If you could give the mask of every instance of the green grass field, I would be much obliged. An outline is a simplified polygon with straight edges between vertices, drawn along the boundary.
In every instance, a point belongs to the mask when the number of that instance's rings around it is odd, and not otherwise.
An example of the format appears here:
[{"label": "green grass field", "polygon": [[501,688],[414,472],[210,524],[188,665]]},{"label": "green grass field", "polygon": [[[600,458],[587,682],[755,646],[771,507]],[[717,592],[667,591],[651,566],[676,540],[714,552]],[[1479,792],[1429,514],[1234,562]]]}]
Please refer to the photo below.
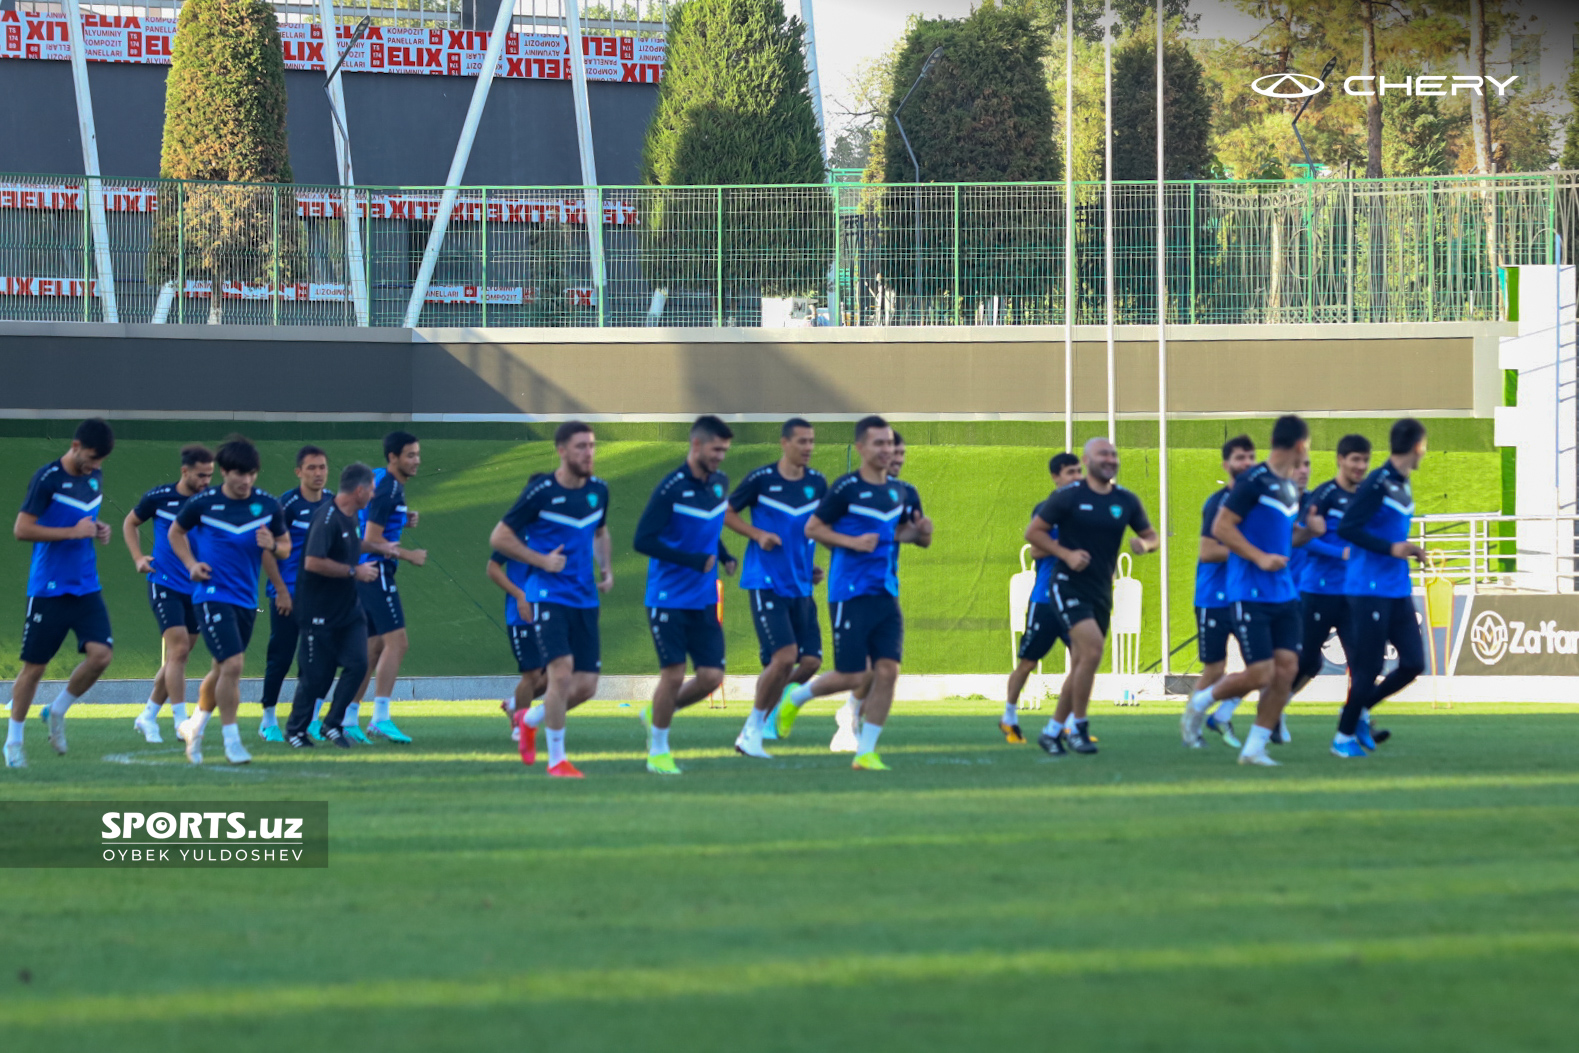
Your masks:
[{"label": "green grass field", "polygon": [[[1006,579],[1017,570],[1022,533],[1034,506],[1049,490],[1046,461],[1056,448],[1019,442],[1003,424],[983,435],[996,445],[961,445],[930,441],[962,438],[937,426],[909,425],[909,459],[904,475],[917,485],[936,524],[936,541],[930,550],[905,549],[901,567],[907,625],[905,670],[917,673],[1006,673],[1011,669]],[[532,473],[557,464],[549,441],[517,442],[495,438],[430,438],[423,443],[424,469],[408,488],[410,502],[424,517],[406,540],[431,552],[428,567],[402,567],[400,581],[413,641],[403,670],[411,676],[505,674],[515,669],[502,630],[503,596],[483,577],[488,533]],[[106,465],[105,518],[117,533],[101,556],[101,572],[117,638],[112,677],[150,677],[159,664],[159,642],[141,583],[119,538],[120,521],[145,489],[175,476],[176,452],[182,441],[218,441],[225,426],[161,424],[168,437],[123,439]],[[631,547],[637,520],[656,481],[685,458],[685,444],[660,438],[600,442],[598,472],[611,484],[611,529],[615,543],[616,587],[601,611],[605,672],[642,673],[656,671],[642,604],[646,563]],[[1222,477],[1217,449],[1186,447],[1171,451],[1171,643],[1176,648],[1193,634],[1191,603],[1200,505]],[[1501,498],[1500,455],[1477,448],[1469,435],[1464,448],[1432,453],[1416,477],[1417,504],[1422,512],[1496,510]],[[29,549],[14,542],[0,563],[0,597],[12,597],[14,616],[0,616],[0,680],[15,676]],[[22,495],[33,471],[68,447],[70,439],[14,436],[0,439],[0,494]],[[726,591],[725,617],[732,671],[755,670],[757,649],[742,594],[732,581]],[[1157,515],[1157,449],[1126,445],[1120,477]],[[292,463],[300,438],[260,441],[265,463],[258,485],[278,495],[295,484]],[[1148,609],[1141,649],[1144,665],[1159,658],[1158,561],[1150,557],[1135,561]],[[355,457],[378,463],[377,431],[336,439],[327,425],[323,436],[311,435],[328,449],[334,469]],[[777,444],[737,442],[724,466],[733,481],[778,455]],[[815,465],[832,478],[848,466],[844,426],[825,425]],[[1319,422],[1315,479],[1329,476],[1334,422]],[[249,655],[248,673],[260,676],[267,633],[264,618]],[[63,652],[50,675],[65,676],[75,656]],[[745,540],[726,534],[738,557]],[[1194,659],[1189,647],[1175,661]]]},{"label": "green grass field", "polygon": [[773,762],[748,762],[725,752],[744,710],[689,710],[673,732],[686,776],[664,781],[641,772],[639,727],[628,710],[603,702],[571,717],[570,749],[589,779],[565,785],[522,770],[491,702],[403,709],[417,744],[330,755],[259,747],[250,767],[190,769],[176,748],[142,746],[127,708],[82,706],[71,711],[69,757],[51,755],[36,720],[28,731],[32,768],[0,778],[0,795],[12,800],[329,800],[332,865],[317,871],[0,870],[0,1030],[6,1050],[521,1050],[627,1051],[1073,1049],[1183,1051],[1483,1051],[1572,1049],[1579,956],[1579,785],[1570,713],[1556,706],[1393,708],[1394,738],[1375,759],[1343,763],[1325,754],[1330,707],[1296,707],[1280,770],[1238,768],[1227,749],[1180,750],[1173,709],[1094,710],[1102,755],[1050,761],[1032,746],[1008,747],[993,733],[994,708],[983,703],[901,704],[882,742],[891,774],[854,773],[824,748],[833,723],[826,706],[810,714]]}]

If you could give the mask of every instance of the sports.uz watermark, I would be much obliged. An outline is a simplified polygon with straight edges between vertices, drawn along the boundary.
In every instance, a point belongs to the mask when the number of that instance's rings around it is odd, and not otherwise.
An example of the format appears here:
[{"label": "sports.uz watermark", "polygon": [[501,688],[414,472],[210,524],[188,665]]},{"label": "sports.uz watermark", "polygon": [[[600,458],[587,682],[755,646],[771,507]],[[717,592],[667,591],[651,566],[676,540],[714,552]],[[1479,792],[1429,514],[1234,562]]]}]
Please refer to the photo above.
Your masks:
[{"label": "sports.uz watermark", "polygon": [[327,802],[277,801],[144,802],[140,801],[0,801],[0,868],[70,867],[79,868],[326,868],[329,864],[329,807]]}]

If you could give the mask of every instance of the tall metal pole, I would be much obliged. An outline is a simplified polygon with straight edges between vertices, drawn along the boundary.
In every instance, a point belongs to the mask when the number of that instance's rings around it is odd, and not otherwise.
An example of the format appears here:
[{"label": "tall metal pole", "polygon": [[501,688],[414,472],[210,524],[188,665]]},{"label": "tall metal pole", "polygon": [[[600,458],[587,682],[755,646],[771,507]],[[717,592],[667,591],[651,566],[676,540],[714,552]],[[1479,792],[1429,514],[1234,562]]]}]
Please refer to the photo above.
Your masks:
[{"label": "tall metal pole", "polygon": [[1107,436],[1117,446],[1116,418],[1115,307],[1115,271],[1113,204],[1112,56],[1113,24],[1111,0],[1106,0],[1104,7],[1104,124],[1105,134],[1104,211],[1107,403]]},{"label": "tall metal pole", "polygon": [[1074,451],[1074,375],[1073,360],[1074,350],[1073,329],[1075,322],[1076,298],[1075,289],[1076,275],[1075,252],[1076,247],[1073,167],[1074,163],[1074,93],[1073,0],[1065,0],[1065,99],[1064,122],[1065,219],[1066,225],[1064,388],[1065,424],[1065,451]]},{"label": "tall metal pole", "polygon": [[416,328],[456,201],[470,152],[493,79],[502,54],[513,14],[514,0],[501,0],[487,49],[447,177],[444,189],[403,321],[405,328]]},{"label": "tall metal pole", "polygon": [[1156,69],[1156,269],[1157,291],[1159,489],[1159,532],[1161,650],[1161,671],[1165,677],[1169,674],[1171,643],[1170,628],[1169,561],[1168,377],[1165,192],[1165,132],[1164,19],[1163,0],[1157,0]]},{"label": "tall metal pole", "polygon": [[[820,145],[825,164],[829,155],[829,144],[820,81],[820,74],[816,42],[813,0],[801,0],[801,15],[805,28],[805,56],[808,75],[808,87],[818,128]],[[841,325],[842,309],[839,300],[838,276],[839,272],[838,215],[840,189],[834,184],[831,169],[828,176],[830,198],[834,231],[833,259],[827,275],[825,292],[830,326]]]},{"label": "tall metal pole", "polygon": [[564,6],[570,54],[573,96],[587,224],[589,254],[600,326],[605,318],[606,269],[603,240],[603,213],[590,120],[584,48],[581,27],[580,0],[564,0]]},{"label": "tall metal pole", "polygon": [[[326,63],[331,63],[326,88],[330,101],[338,173],[342,188],[342,211],[346,228],[347,268],[356,323],[360,327],[369,326],[369,303],[360,226],[357,221],[355,184],[340,71],[343,64],[343,57],[338,39],[333,0],[319,0],[319,11],[326,44]],[[359,37],[353,37],[346,47],[346,54],[354,47]]]},{"label": "tall metal pole", "polygon": [[102,321],[118,324],[118,309],[101,181],[94,120],[87,68],[81,13],[78,0],[64,0],[71,51],[71,64],[85,174],[84,187],[95,266],[97,294],[101,302]]}]

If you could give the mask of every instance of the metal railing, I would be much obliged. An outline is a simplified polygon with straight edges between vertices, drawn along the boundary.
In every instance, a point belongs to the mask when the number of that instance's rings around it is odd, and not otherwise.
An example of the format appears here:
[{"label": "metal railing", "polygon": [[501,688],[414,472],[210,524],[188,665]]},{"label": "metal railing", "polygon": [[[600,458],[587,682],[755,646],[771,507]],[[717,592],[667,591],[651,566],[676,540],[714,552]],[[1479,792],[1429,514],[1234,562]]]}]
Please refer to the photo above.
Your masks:
[{"label": "metal railing", "polygon": [[1491,513],[1466,514],[1436,514],[1415,517],[1413,528],[1416,542],[1425,547],[1431,559],[1431,569],[1416,568],[1417,583],[1423,586],[1426,576],[1441,576],[1475,591],[1485,590],[1554,593],[1579,592],[1579,550],[1575,546],[1579,515],[1520,516]]},{"label": "metal railing", "polygon": [[[788,298],[809,300],[827,322],[848,325],[1064,324],[1065,254],[1063,184],[842,184],[808,186],[598,187],[608,284],[594,288],[588,252],[586,195],[582,186],[464,188],[459,195],[421,320],[424,326],[757,326],[779,317]],[[367,286],[371,325],[400,325],[437,208],[441,188],[357,188],[106,179],[96,188],[81,177],[0,176],[0,319],[98,319],[87,194],[102,191],[122,322],[223,320],[248,324],[355,325],[350,288]],[[1579,172],[1392,180],[1169,183],[1165,193],[1169,321],[1173,323],[1430,322],[1496,319],[1503,313],[1498,266],[1552,262],[1558,238],[1579,216]],[[1154,183],[1115,184],[1115,307],[1121,325],[1156,322],[1156,200]],[[1075,185],[1075,323],[1095,325],[1104,321],[1103,193],[1100,184]],[[346,223],[360,225],[364,274],[353,284],[346,248]]]}]

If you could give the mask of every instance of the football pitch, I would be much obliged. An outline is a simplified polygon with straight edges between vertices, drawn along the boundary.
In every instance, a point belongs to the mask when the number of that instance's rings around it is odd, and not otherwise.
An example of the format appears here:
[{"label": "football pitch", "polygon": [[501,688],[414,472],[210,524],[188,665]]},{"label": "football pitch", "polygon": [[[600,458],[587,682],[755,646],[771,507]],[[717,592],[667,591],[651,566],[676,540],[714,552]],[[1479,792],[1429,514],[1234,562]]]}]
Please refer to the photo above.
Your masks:
[{"label": "football pitch", "polygon": [[494,702],[405,705],[398,716],[417,744],[309,753],[259,745],[245,717],[253,765],[188,767],[177,745],[145,746],[131,730],[131,707],[77,706],[68,718],[71,754],[54,757],[36,720],[27,732],[31,767],[0,782],[7,800],[329,800],[332,820],[329,870],[0,870],[0,1036],[15,1050],[799,1050],[1571,1050],[1579,956],[1579,773],[1566,707],[1388,707],[1381,722],[1395,733],[1375,758],[1344,763],[1326,754],[1332,707],[1296,704],[1279,770],[1238,768],[1229,749],[1182,750],[1175,706],[1092,709],[1101,755],[1050,760],[1032,745],[1008,747],[995,732],[996,702],[899,703],[882,745],[892,773],[856,773],[827,749],[832,706],[814,706],[772,761],[749,761],[727,752],[746,710],[693,707],[674,724],[681,779],[645,775],[634,707],[598,702],[571,716],[569,746],[587,781],[557,782],[521,768]]}]

